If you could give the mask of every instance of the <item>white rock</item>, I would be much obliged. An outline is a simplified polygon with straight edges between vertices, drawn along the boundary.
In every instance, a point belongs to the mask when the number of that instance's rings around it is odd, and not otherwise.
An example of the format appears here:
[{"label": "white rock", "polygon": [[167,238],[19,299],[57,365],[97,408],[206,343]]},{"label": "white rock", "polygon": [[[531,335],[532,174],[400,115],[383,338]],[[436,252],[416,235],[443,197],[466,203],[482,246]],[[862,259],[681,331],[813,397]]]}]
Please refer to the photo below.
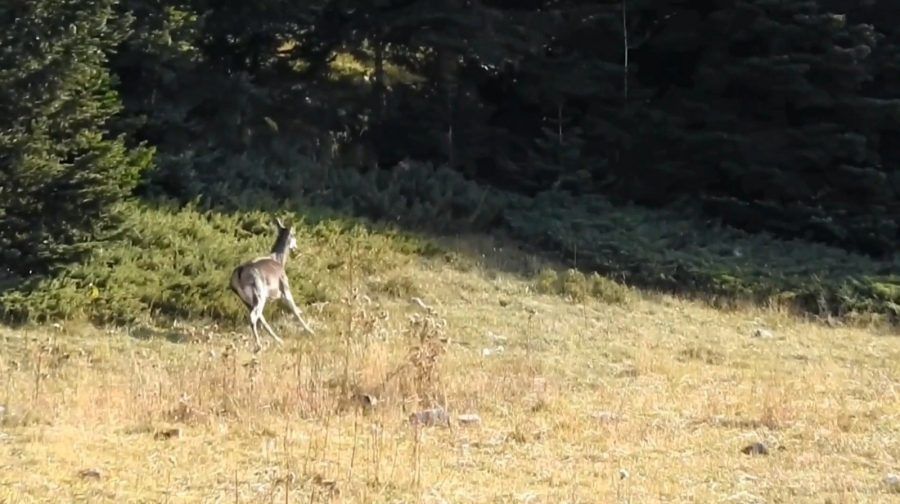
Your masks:
[{"label": "white rock", "polygon": [[900,475],[898,475],[893,473],[889,473],[884,477],[883,481],[891,490],[896,492],[900,492]]},{"label": "white rock", "polygon": [[479,415],[475,414],[461,414],[457,416],[457,420],[460,425],[477,425],[481,423],[481,419]]},{"label": "white rock", "polygon": [[447,426],[449,425],[449,416],[446,411],[441,408],[433,408],[413,413],[408,417],[411,424],[415,425],[432,426],[436,425]]},{"label": "white rock", "polygon": [[505,349],[503,345],[499,345],[494,348],[484,348],[482,351],[482,356],[484,357],[488,357],[492,355],[497,354],[503,353]]},{"label": "white rock", "polygon": [[620,415],[607,411],[601,411],[590,414],[594,419],[602,423],[616,423],[622,421],[623,419]]},{"label": "white rock", "polygon": [[769,330],[762,328],[757,328],[752,332],[752,337],[756,338],[765,339],[770,339],[774,338],[774,334]]}]

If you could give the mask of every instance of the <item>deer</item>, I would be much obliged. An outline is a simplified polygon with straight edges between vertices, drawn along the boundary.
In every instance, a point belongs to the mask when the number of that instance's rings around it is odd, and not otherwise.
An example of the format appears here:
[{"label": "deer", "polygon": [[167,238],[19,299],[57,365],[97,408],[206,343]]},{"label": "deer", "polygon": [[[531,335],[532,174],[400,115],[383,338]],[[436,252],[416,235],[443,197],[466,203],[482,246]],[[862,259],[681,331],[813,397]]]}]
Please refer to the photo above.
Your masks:
[{"label": "deer", "polygon": [[311,334],[316,334],[303,318],[293,299],[285,269],[289,254],[297,248],[297,244],[293,226],[287,228],[280,217],[274,220],[277,230],[277,235],[269,255],[256,258],[241,264],[233,270],[230,280],[230,287],[250,311],[250,325],[255,340],[257,353],[262,348],[257,326],[260,321],[270,335],[279,345],[283,345],[283,340],[275,334],[262,313],[267,301],[275,301],[281,299],[291,310],[304,329]]}]

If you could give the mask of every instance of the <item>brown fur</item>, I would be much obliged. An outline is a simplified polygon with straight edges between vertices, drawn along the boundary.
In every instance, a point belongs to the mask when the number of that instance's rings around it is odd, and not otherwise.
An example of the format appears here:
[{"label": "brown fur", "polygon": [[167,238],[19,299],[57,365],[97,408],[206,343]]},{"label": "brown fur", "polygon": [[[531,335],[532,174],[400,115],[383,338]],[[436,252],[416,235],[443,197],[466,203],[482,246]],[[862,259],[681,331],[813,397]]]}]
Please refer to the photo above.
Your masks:
[{"label": "brown fur", "polygon": [[302,317],[292,298],[288,279],[285,270],[285,264],[291,249],[296,245],[292,227],[287,229],[279,218],[276,222],[278,233],[270,255],[257,258],[237,266],[231,274],[230,288],[250,310],[251,327],[258,351],[261,347],[256,322],[262,322],[264,329],[280,344],[284,343],[273,331],[263,316],[263,310],[268,300],[283,300],[291,309],[298,320],[308,332],[315,334]]}]

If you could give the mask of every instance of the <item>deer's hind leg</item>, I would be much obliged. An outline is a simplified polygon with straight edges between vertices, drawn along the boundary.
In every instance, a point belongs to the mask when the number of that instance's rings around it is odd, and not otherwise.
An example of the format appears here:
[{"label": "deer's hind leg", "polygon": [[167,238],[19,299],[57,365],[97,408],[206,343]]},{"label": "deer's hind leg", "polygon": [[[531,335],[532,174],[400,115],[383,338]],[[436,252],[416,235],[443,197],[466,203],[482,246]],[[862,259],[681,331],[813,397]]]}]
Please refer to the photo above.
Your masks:
[{"label": "deer's hind leg", "polygon": [[280,345],[284,344],[283,340],[278,336],[274,332],[265,319],[261,313],[260,316],[260,320],[267,331],[276,342]]},{"label": "deer's hind leg", "polygon": [[250,322],[251,330],[255,340],[256,350],[258,353],[262,348],[261,341],[258,332],[257,326],[261,316],[261,310],[257,309],[263,305],[258,301],[256,296],[252,296],[253,303],[250,307]]},{"label": "deer's hind leg", "polygon": [[249,311],[250,324],[251,332],[254,338],[257,352],[261,350],[261,342],[259,337],[257,325],[260,318],[261,310],[258,309],[260,302],[256,292],[252,287],[244,287],[238,286],[238,282],[232,279],[232,289],[247,308]]}]

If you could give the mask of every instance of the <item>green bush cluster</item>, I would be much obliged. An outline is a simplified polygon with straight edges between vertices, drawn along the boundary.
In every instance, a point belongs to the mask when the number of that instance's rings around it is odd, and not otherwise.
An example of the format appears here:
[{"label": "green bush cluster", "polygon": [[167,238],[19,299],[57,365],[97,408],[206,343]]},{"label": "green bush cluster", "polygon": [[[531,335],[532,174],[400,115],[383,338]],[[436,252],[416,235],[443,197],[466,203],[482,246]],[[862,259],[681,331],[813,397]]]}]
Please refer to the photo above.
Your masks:
[{"label": "green bush cluster", "polygon": [[737,301],[785,303],[806,312],[819,315],[846,316],[873,314],[900,322],[900,258],[879,261],[834,247],[797,240],[778,239],[764,233],[753,234],[690,217],[683,211],[650,210],[635,206],[615,206],[596,196],[576,197],[562,193],[540,194],[525,205],[510,207],[505,214],[507,227],[515,237],[557,254],[560,258],[577,262],[578,268],[624,279],[628,284],[679,293],[696,294],[721,304]]},{"label": "green bush cluster", "polygon": [[322,164],[296,153],[275,157],[260,153],[250,153],[220,162],[218,157],[204,156],[191,157],[174,164],[168,163],[150,182],[148,191],[154,197],[173,194],[172,190],[163,177],[170,173],[188,174],[179,176],[177,200],[188,201],[199,198],[206,207],[234,210],[276,208],[283,204],[328,215],[352,216],[380,223],[393,224],[408,229],[438,232],[487,231],[501,223],[503,211],[512,199],[518,198],[467,179],[461,174],[444,166],[434,166],[430,163],[402,162],[390,169],[374,169],[365,171]]},{"label": "green bush cluster", "polygon": [[499,223],[506,203],[502,193],[464,178],[460,173],[443,166],[435,167],[428,163],[401,163],[388,170],[370,170],[364,173],[349,169],[320,170],[326,183],[326,189],[306,188],[306,199],[311,205],[325,206],[375,220],[395,223],[406,227],[437,232],[447,232],[491,229]]},{"label": "green bush cluster", "polygon": [[595,272],[587,275],[581,271],[571,268],[561,272],[551,269],[544,269],[540,271],[534,283],[536,292],[565,296],[577,302],[581,302],[592,298],[603,302],[612,304],[625,303],[631,299],[630,290],[624,286]]},{"label": "green bush cluster", "polygon": [[[279,211],[295,224],[301,251],[287,266],[296,298],[303,303],[334,300],[346,295],[351,266],[373,295],[405,297],[417,294],[415,282],[399,270],[415,257],[444,253],[435,243],[398,229],[501,231],[544,252],[572,262],[573,268],[560,273],[546,269],[533,280],[537,291],[582,300],[593,298],[612,303],[627,302],[631,289],[608,278],[620,279],[626,285],[697,295],[724,305],[740,300],[785,303],[813,314],[847,316],[872,313],[896,321],[900,318],[900,282],[898,261],[879,261],[828,246],[749,233],[703,221],[683,211],[650,210],[635,206],[617,206],[598,196],[575,196],[561,192],[546,192],[530,198],[486,191],[456,173],[413,163],[379,174],[327,169],[309,162],[276,178],[277,188],[263,186],[264,176],[241,190],[208,181],[201,204],[127,204],[120,210],[127,217],[119,237],[94,249],[89,259],[65,269],[59,274],[1,295],[0,316],[11,321],[45,321],[78,317],[100,323],[129,323],[161,318],[208,318],[227,323],[245,323],[246,312],[227,287],[229,273],[239,262],[268,253],[273,238],[272,215]],[[373,223],[363,224],[357,217],[368,217]]]},{"label": "green bush cluster", "polygon": [[[183,208],[130,204],[122,211],[127,216],[121,236],[95,249],[87,260],[64,269],[57,275],[3,294],[0,298],[0,317],[13,322],[43,322],[62,319],[83,319],[98,323],[126,323],[147,322],[153,319],[191,319],[208,318],[227,323],[245,323],[247,311],[228,287],[231,271],[241,262],[269,253],[274,236],[271,212],[251,211],[230,214],[198,209],[194,204]],[[376,233],[358,224],[343,220],[331,219],[310,224],[292,212],[282,211],[285,221],[294,224],[300,250],[288,262],[288,272],[297,303],[337,300],[346,293],[351,268],[360,278],[391,271],[405,264],[413,254],[427,253],[428,248],[418,246],[414,239],[394,233]]]}]

